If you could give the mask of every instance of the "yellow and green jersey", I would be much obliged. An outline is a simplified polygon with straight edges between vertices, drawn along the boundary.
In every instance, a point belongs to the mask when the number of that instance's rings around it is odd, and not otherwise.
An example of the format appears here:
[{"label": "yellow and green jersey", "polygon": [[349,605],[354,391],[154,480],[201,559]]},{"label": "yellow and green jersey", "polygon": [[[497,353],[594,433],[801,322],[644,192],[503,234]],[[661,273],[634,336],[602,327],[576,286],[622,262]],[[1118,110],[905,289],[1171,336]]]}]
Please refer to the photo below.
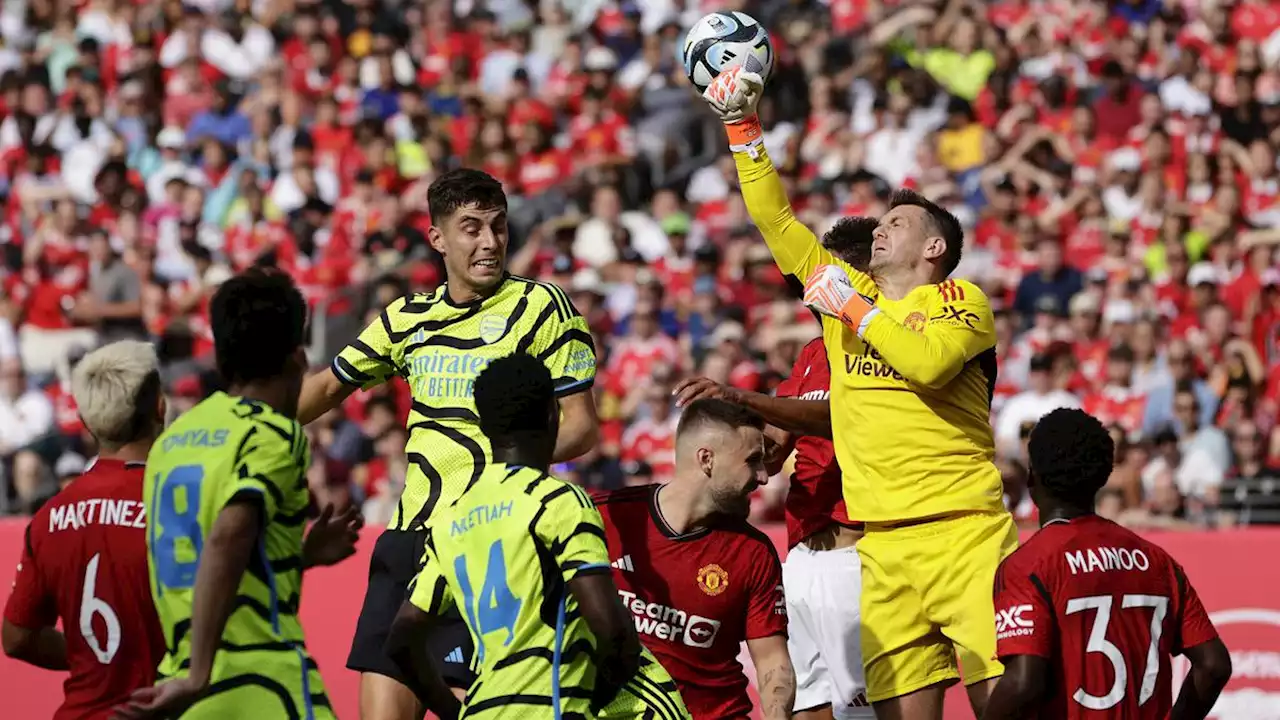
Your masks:
[{"label": "yellow and green jersey", "polygon": [[299,424],[264,404],[218,392],[181,416],[159,437],[148,456],[143,496],[148,521],[147,540],[150,585],[168,649],[158,671],[162,677],[182,676],[189,667],[191,618],[196,572],[206,538],[221,510],[232,502],[248,500],[260,503],[263,511],[262,535],[239,586],[214,664],[209,696],[192,710],[206,709],[212,717],[222,708],[251,703],[241,715],[257,717],[301,717],[332,716],[314,661],[306,654],[302,629],[298,617],[303,574],[303,535],[310,500],[305,474],[310,462],[309,443]]},{"label": "yellow and green jersey", "polygon": [[494,359],[516,353],[530,354],[541,360],[550,371],[560,397],[589,389],[595,378],[596,356],[588,326],[560,287],[515,276],[507,276],[493,295],[473,303],[457,304],[450,299],[445,285],[428,294],[415,294],[392,302],[332,363],[333,373],[344,382],[367,389],[398,375],[409,381],[413,400],[407,426],[410,433],[407,448],[409,464],[405,487],[388,528],[398,530],[420,530],[438,508],[450,505],[481,475],[491,456],[489,442],[480,430],[472,393],[475,377]]},{"label": "yellow and green jersey", "polygon": [[[427,527],[423,568],[415,581],[410,602],[434,617],[456,607],[469,627],[474,642],[473,669],[478,676],[466,695],[463,718],[518,719],[592,717],[591,700],[596,683],[595,640],[566,584],[583,572],[610,572],[602,518],[584,491],[536,469],[490,463],[480,478],[456,504],[440,509]],[[670,720],[689,717],[672,680],[646,650],[640,671],[602,716]]]}]

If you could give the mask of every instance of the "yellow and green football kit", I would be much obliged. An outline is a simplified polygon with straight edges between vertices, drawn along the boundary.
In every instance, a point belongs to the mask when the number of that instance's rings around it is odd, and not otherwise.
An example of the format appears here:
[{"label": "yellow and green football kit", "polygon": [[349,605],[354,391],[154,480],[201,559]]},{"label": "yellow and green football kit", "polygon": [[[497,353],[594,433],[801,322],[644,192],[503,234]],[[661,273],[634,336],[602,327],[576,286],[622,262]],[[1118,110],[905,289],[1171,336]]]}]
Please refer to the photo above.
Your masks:
[{"label": "yellow and green football kit", "polygon": [[428,526],[422,570],[413,587],[410,602],[434,617],[456,607],[463,615],[474,642],[473,666],[478,676],[464,700],[463,717],[495,719],[647,718],[651,720],[673,720],[689,717],[672,680],[647,650],[643,652],[641,668],[607,707],[593,712],[591,705],[596,682],[595,641],[567,585],[582,572],[610,572],[602,517],[584,491],[544,472],[524,467],[491,464],[468,492],[454,506],[442,509]]},{"label": "yellow and green football kit", "polygon": [[334,717],[315,662],[306,651],[298,614],[301,598],[303,562],[303,536],[310,500],[305,474],[310,462],[309,442],[296,420],[284,416],[264,404],[217,392],[177,419],[156,441],[147,460],[143,497],[148,520],[147,541],[151,589],[168,648],[158,672],[163,679],[183,676],[190,665],[190,632],[196,573],[204,542],[221,510],[232,502],[250,501],[261,504],[263,525],[257,548],[240,582],[213,666],[209,693],[184,714],[184,718],[314,719]]},{"label": "yellow and green football kit", "polygon": [[[423,544],[422,529],[438,509],[449,506],[480,477],[491,457],[489,442],[480,430],[472,393],[475,377],[494,359],[517,353],[534,355],[550,370],[559,397],[590,391],[597,370],[594,345],[584,318],[576,310],[563,290],[553,285],[508,275],[490,297],[464,304],[452,302],[445,285],[428,294],[415,294],[392,302],[333,360],[332,371],[342,382],[368,389],[399,375],[407,381],[412,392],[405,486],[387,530],[377,539],[371,560],[368,586],[347,665],[352,670],[378,673],[409,683],[383,652],[390,626],[419,567]],[[468,633],[457,616],[433,630],[427,648],[443,666],[445,679],[454,687],[467,687],[473,678],[466,662],[457,662],[458,655],[469,655]]]},{"label": "yellow and green football kit", "polygon": [[846,272],[853,286],[880,310],[860,333],[837,319],[823,317],[823,334],[832,373],[830,401],[833,436],[849,518],[866,522],[866,534],[857,545],[862,564],[863,655],[870,701],[880,701],[958,678],[956,655],[968,684],[998,676],[1004,670],[996,658],[994,608],[990,589],[998,563],[1017,547],[1017,530],[1003,503],[1003,484],[993,461],[994,441],[989,417],[996,374],[995,330],[991,306],[981,289],[964,279],[919,286],[897,301],[884,297],[871,276],[834,257],[793,214],[779,176],[762,147],[735,153],[743,200],[781,270],[804,282],[821,265],[837,265]]}]

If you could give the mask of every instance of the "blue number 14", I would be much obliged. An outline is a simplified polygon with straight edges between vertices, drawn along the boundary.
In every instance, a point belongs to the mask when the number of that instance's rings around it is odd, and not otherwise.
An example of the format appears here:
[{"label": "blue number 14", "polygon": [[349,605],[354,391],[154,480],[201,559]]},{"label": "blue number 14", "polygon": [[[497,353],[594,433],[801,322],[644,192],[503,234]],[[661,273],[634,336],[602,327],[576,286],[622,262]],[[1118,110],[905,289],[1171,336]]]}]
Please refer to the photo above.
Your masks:
[{"label": "blue number 14", "polygon": [[[455,571],[463,596],[468,621],[479,637],[500,630],[507,630],[507,635],[504,646],[512,642],[522,603],[510,590],[502,541],[497,539],[490,547],[487,566],[478,600],[474,595],[473,587],[470,581],[464,556],[455,557]],[[484,647],[482,642],[477,644],[476,651],[480,660],[484,659]]]}]

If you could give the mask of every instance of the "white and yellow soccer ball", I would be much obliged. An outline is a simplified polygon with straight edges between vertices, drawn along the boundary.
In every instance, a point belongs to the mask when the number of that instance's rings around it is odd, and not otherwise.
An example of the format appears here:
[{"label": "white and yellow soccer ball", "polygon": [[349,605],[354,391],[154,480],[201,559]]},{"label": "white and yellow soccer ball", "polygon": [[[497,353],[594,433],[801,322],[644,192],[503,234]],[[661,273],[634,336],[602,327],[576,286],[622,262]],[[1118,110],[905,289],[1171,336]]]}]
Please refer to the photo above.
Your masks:
[{"label": "white and yellow soccer ball", "polygon": [[688,78],[699,93],[703,92],[720,72],[740,65],[767,80],[774,64],[774,52],[768,32],[757,20],[743,12],[713,12],[699,19],[687,33],[683,47],[682,60]]}]

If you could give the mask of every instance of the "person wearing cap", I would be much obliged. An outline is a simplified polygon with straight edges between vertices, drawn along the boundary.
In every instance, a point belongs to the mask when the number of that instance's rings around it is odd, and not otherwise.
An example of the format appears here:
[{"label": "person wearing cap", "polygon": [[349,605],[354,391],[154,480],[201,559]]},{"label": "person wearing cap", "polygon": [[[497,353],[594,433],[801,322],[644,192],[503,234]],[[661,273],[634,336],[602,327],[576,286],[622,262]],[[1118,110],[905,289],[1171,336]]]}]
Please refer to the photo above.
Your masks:
[{"label": "person wearing cap", "polygon": [[1033,424],[1040,418],[1057,408],[1080,408],[1080,400],[1070,392],[1054,388],[1052,375],[1055,357],[1043,353],[1032,356],[1029,366],[1027,389],[1009,399],[1001,409],[994,424],[995,438],[1001,452],[1011,456],[1018,456],[1021,443],[1021,429],[1027,424]]}]

